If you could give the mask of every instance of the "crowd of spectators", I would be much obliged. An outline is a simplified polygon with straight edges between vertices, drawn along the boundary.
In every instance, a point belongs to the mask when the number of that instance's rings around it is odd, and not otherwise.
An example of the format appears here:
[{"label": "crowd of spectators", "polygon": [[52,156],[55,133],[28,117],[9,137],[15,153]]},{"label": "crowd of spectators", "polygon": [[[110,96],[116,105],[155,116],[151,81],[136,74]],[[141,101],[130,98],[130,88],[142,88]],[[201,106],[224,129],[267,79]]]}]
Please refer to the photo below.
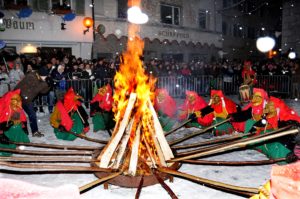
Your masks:
[{"label": "crowd of spectators", "polygon": [[[35,70],[42,76],[51,76],[55,83],[55,90],[65,90],[66,86],[64,81],[86,79],[92,80],[108,78],[112,78],[117,70],[120,63],[120,59],[108,59],[102,58],[91,60],[86,60],[64,53],[63,50],[57,50],[54,52],[46,54],[39,52],[30,58],[23,55],[15,56],[13,60],[7,60],[6,64],[2,61],[0,69],[0,97],[9,89],[13,89],[16,84],[23,78],[26,73]],[[224,82],[230,82],[233,77],[237,77],[240,83],[242,83],[241,75],[243,68],[243,61],[237,60],[231,61],[225,60],[221,60],[217,62],[209,63],[202,61],[192,61],[188,63],[180,62],[173,60],[164,60],[152,59],[148,61],[144,61],[143,65],[148,73],[158,77],[168,76],[169,77],[177,77],[181,76],[186,77],[207,76],[218,77],[223,77]],[[281,75],[294,77],[300,74],[299,64],[295,60],[283,59],[274,59],[265,61],[253,62],[252,69],[256,71],[257,75]],[[293,81],[294,86],[299,92],[300,78],[294,78]]]}]

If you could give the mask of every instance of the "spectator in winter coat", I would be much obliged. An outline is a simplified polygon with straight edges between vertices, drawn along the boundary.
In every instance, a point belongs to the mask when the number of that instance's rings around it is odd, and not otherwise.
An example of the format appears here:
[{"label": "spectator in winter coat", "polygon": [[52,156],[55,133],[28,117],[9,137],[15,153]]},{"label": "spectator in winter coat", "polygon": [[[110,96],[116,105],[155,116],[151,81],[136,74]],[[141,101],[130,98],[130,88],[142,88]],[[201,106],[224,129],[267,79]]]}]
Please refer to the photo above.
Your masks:
[{"label": "spectator in winter coat", "polygon": [[33,72],[26,74],[24,78],[16,85],[15,89],[21,89],[22,106],[29,118],[31,130],[33,136],[38,137],[44,136],[38,129],[36,113],[34,109],[33,101],[40,93],[45,94],[50,90],[51,83],[50,78],[45,76],[41,76],[37,73],[36,72]]},{"label": "spectator in winter coat", "polygon": [[5,93],[9,91],[9,84],[10,80],[8,74],[7,76],[5,65],[1,65],[0,72],[0,97],[2,97]]},{"label": "spectator in winter coat", "polygon": [[20,67],[20,64],[18,63],[16,63],[14,68],[10,70],[9,75],[10,81],[10,85],[11,89],[14,89],[16,85],[20,80],[24,78],[24,74]]}]

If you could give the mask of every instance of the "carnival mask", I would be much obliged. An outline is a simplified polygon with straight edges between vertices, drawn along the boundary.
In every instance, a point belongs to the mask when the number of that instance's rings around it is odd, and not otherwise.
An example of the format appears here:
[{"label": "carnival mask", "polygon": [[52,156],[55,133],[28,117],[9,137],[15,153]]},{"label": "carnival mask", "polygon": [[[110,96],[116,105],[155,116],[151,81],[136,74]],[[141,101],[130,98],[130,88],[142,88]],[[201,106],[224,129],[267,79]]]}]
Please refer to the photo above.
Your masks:
[{"label": "carnival mask", "polygon": [[250,102],[252,102],[254,106],[258,106],[258,105],[262,104],[263,100],[262,95],[261,97],[260,93],[254,93],[253,96],[252,101]]},{"label": "carnival mask", "polygon": [[212,104],[216,105],[220,104],[221,100],[220,96],[218,95],[213,95],[212,98]]},{"label": "carnival mask", "polygon": [[277,113],[276,108],[274,102],[270,101],[272,102],[268,102],[265,107],[263,111],[263,113],[270,117],[275,116]]},{"label": "carnival mask", "polygon": [[15,111],[16,111],[22,108],[21,99],[20,95],[18,94],[14,94],[11,98],[10,104],[10,108]]}]

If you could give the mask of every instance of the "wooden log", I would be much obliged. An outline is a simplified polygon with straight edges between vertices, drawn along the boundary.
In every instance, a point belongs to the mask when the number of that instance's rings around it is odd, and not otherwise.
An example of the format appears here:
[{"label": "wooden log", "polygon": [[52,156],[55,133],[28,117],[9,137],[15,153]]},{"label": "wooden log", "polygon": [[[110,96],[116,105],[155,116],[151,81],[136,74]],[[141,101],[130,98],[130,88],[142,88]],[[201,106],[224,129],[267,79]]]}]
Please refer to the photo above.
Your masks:
[{"label": "wooden log", "polygon": [[97,147],[85,146],[81,146],[63,145],[48,144],[42,143],[35,143],[29,142],[31,143],[17,142],[9,142],[11,143],[20,146],[26,146],[42,148],[49,148],[56,149],[73,150],[92,150],[90,151],[96,150],[100,150],[98,149],[103,147]]},{"label": "wooden log", "polygon": [[140,195],[143,185],[144,180],[144,176],[142,174],[141,179],[139,185],[137,189],[137,191],[135,195],[135,199],[139,199]]},{"label": "wooden log", "polygon": [[155,146],[157,157],[158,155],[158,161],[156,161],[156,164],[160,166],[167,166],[167,165],[164,155],[162,151],[161,146],[160,146],[155,133],[155,130],[151,128],[151,124],[149,121],[148,126],[148,128],[152,137],[153,142]]},{"label": "wooden log", "polygon": [[247,196],[249,197],[253,195],[258,193],[260,191],[256,188],[242,187],[228,184],[199,177],[188,174],[170,169],[168,168],[158,168],[157,170],[161,172],[176,176],[177,176],[202,184],[206,185],[215,189],[233,193],[240,195]]},{"label": "wooden log", "polygon": [[59,157],[42,157],[30,156],[28,157],[0,157],[0,161],[15,162],[35,162],[33,163],[42,162],[52,162],[59,163],[63,162],[74,163],[89,163],[98,161],[97,159],[93,159],[89,156],[90,157],[80,157],[76,158],[64,157],[63,158]]},{"label": "wooden log", "polygon": [[0,165],[3,166],[21,169],[25,169],[44,170],[53,170],[58,171],[56,170],[63,171],[72,171],[99,172],[110,172],[114,171],[111,169],[107,169],[96,167],[74,166],[68,165],[44,164],[24,164],[16,163],[4,162],[0,161]]},{"label": "wooden log", "polygon": [[91,151],[46,151],[28,150],[11,149],[7,148],[0,148],[0,151],[14,153],[18,154],[31,155],[42,155],[57,156],[61,156],[78,155],[91,155],[94,153]]},{"label": "wooden log", "polygon": [[112,138],[102,151],[98,158],[100,160],[100,164],[99,166],[103,168],[107,168],[110,162],[112,156],[122,137],[124,133],[125,129],[128,124],[132,110],[134,107],[137,95],[135,93],[131,93],[129,98],[127,106],[125,111],[124,116],[122,120],[118,129],[117,133],[113,133],[113,137]]},{"label": "wooden log", "polygon": [[248,133],[244,134],[240,134],[231,136],[230,137],[220,138],[211,139],[206,141],[190,144],[185,145],[173,146],[170,148],[177,150],[192,148],[203,146],[226,142],[238,139],[240,139],[247,136],[252,135],[252,133]]},{"label": "wooden log", "polygon": [[98,179],[87,184],[83,186],[79,187],[79,190],[81,194],[84,192],[85,192],[91,188],[97,185],[99,185],[104,182],[116,177],[120,175],[123,172],[119,171],[121,172],[112,173],[112,174],[107,176],[100,179]]},{"label": "wooden log", "polygon": [[200,130],[195,132],[183,137],[169,142],[170,147],[171,146],[179,143],[194,137],[198,135],[204,134],[207,131],[224,123],[228,122],[231,119],[229,118],[223,121],[213,125]]},{"label": "wooden log", "polygon": [[103,144],[107,144],[107,141],[103,140],[96,139],[88,137],[82,133],[81,134],[77,134],[73,132],[66,132],[68,131],[64,132],[64,133],[68,133],[73,135],[77,137],[85,140],[87,141]]},{"label": "wooden log", "polygon": [[170,130],[169,132],[165,133],[165,136],[167,136],[175,132],[179,129],[181,128],[191,121],[191,119],[189,119],[185,121],[180,124],[176,127]]},{"label": "wooden log", "polygon": [[178,198],[174,192],[172,190],[164,181],[159,175],[160,174],[156,171],[153,172],[153,173],[155,177],[157,180],[161,185],[168,193],[171,197],[173,199],[178,199]]},{"label": "wooden log", "polygon": [[140,136],[141,132],[140,133],[141,127],[141,125],[140,124],[137,128],[136,132],[132,146],[131,154],[130,159],[129,167],[128,172],[130,175],[135,176],[136,174],[138,160],[138,156],[140,140]]},{"label": "wooden log", "polygon": [[142,136],[142,140],[143,138],[145,140],[144,144],[145,143],[146,148],[149,155],[150,160],[152,164],[152,168],[156,168],[157,167],[156,164],[156,158],[151,149],[150,148],[150,147],[147,141],[146,140],[145,136],[144,138],[144,133]]},{"label": "wooden log", "polygon": [[174,157],[173,153],[165,137],[164,132],[161,126],[155,110],[150,100],[151,99],[148,99],[148,103],[153,119],[154,128],[156,136],[163,153],[164,157],[165,160],[169,160]]},{"label": "wooden log", "polygon": [[270,135],[266,135],[266,136],[253,139],[249,140],[241,140],[241,142],[235,143],[221,147],[208,151],[206,151],[198,153],[191,155],[186,156],[173,159],[170,161],[179,161],[197,158],[210,155],[216,154],[227,151],[235,149],[243,148],[251,144],[255,144],[277,138],[288,135],[299,133],[299,130],[297,129],[291,129],[293,130],[289,130]]},{"label": "wooden log", "polygon": [[117,167],[118,169],[122,160],[128,144],[128,141],[130,137],[130,132],[131,132],[134,120],[132,119],[129,123],[125,131],[125,133],[120,143],[118,153],[116,157],[115,164],[114,162],[113,168],[117,169]]},{"label": "wooden log", "polygon": [[185,163],[201,165],[209,165],[226,166],[258,166],[262,165],[273,164],[279,162],[284,161],[287,159],[285,158],[279,158],[275,159],[266,160],[250,161],[219,161],[201,160],[184,160],[181,162]]},{"label": "wooden log", "polygon": [[283,128],[267,133],[256,136],[252,136],[244,139],[242,140],[236,140],[232,142],[227,143],[223,143],[212,146],[206,147],[201,148],[193,150],[181,152],[176,154],[176,156],[180,157],[194,154],[206,151],[208,151],[220,148],[221,147],[222,147],[234,144],[235,143],[239,143],[245,141],[256,139],[261,137],[265,137],[265,136],[274,134],[283,130],[285,130],[289,128],[290,127],[283,127]]}]

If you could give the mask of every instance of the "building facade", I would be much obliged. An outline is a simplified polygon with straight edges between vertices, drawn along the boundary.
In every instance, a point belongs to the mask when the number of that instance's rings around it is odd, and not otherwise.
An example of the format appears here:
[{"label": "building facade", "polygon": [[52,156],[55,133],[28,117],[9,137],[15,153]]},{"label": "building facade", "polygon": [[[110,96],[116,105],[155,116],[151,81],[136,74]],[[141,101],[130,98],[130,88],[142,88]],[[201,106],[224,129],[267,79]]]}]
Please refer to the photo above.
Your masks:
[{"label": "building facade", "polygon": [[[222,5],[219,0],[212,1],[210,0],[166,0],[162,1],[154,0],[142,0],[142,9],[149,17],[148,23],[141,25],[140,34],[145,43],[144,54],[145,59],[157,58],[160,59],[173,59],[179,61],[201,60],[210,62],[215,59],[219,58],[218,52],[222,49],[221,30],[221,16],[216,12]],[[128,23],[126,18],[127,4],[127,0],[94,0],[96,34],[93,49],[93,57],[106,57],[113,58],[122,52],[126,48],[127,34],[127,27]]]},{"label": "building facade", "polygon": [[[83,32],[85,28],[83,24],[83,19],[87,16],[92,17],[92,10],[90,6],[91,2],[90,0],[71,0],[67,1],[59,0],[25,0],[21,1],[13,0],[0,0],[1,12],[5,15],[2,19],[0,36],[2,40],[6,43],[6,48],[15,49],[17,53],[22,53],[26,54],[35,53],[37,48],[46,49],[63,49],[77,57],[81,57],[85,59],[90,59],[93,39],[93,34],[91,30],[85,34]],[[22,8],[29,7],[33,11],[32,14],[23,13]],[[67,14],[71,12],[76,14],[67,18]],[[72,19],[74,15],[76,17]]]},{"label": "building facade", "polygon": [[300,55],[300,34],[299,36],[300,28],[300,19],[299,21],[300,15],[300,2],[296,1],[288,0],[289,1],[284,1],[283,7],[282,20],[283,21],[282,26],[282,48],[284,52],[289,52],[287,51],[291,50],[295,51],[298,56]]},{"label": "building facade", "polygon": [[277,42],[275,49],[281,49],[281,34],[280,36],[281,28],[281,1],[274,0],[268,1],[253,0],[249,1],[233,0],[223,0],[223,7],[218,11],[222,16],[222,29],[223,51],[224,58],[239,59],[247,59],[266,58],[268,54],[264,54],[258,51],[256,47],[256,39],[263,36],[269,36],[274,38]]}]

